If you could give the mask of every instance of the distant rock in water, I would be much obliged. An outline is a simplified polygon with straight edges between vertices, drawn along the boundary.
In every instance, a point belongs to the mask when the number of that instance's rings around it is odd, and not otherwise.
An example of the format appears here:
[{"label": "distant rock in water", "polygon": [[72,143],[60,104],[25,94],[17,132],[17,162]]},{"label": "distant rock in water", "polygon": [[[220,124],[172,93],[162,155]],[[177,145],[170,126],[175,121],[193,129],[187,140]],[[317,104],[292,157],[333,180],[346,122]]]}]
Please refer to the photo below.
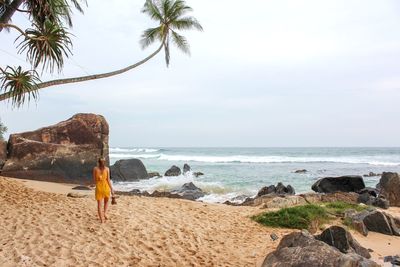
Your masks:
[{"label": "distant rock in water", "polygon": [[202,176],[205,174],[201,172],[193,172],[193,175],[196,177]]},{"label": "distant rock in water", "polygon": [[118,181],[136,181],[141,179],[145,179],[149,178],[149,176],[145,167],[141,160],[137,159],[127,159],[125,160],[118,160],[114,165],[110,167],[111,177],[113,180]]},{"label": "distant rock in water", "polygon": [[187,164],[185,163],[183,167],[183,173],[185,174],[191,171],[191,167]]},{"label": "distant rock in water", "polygon": [[390,206],[395,206],[400,207],[400,178],[398,173],[390,172],[384,172],[380,180],[379,184],[381,192],[381,193],[389,202]]},{"label": "distant rock in water", "polygon": [[305,169],[300,169],[298,170],[297,170],[293,173],[305,173],[308,171]]},{"label": "distant rock in water", "polygon": [[371,177],[380,176],[382,175],[377,173],[371,172],[367,173],[369,174],[364,174],[363,177]]},{"label": "distant rock in water", "polygon": [[185,183],[181,188],[177,189],[171,191],[171,193],[180,195],[181,197],[185,199],[194,200],[199,198],[205,196],[205,194],[201,189],[196,186],[191,182],[189,183]]},{"label": "distant rock in water", "polygon": [[354,175],[348,175],[350,176],[331,177],[327,177],[320,179],[312,185],[312,189],[316,192],[322,193],[343,192],[356,192],[361,190],[365,188],[365,184],[362,177]]},{"label": "distant rock in water", "polygon": [[108,142],[109,128],[108,124],[103,116],[92,114],[76,114],[72,118],[54,125],[46,127],[33,131],[10,135],[8,143],[8,151],[7,160],[2,170],[2,175],[19,178],[27,178],[40,180],[83,184],[88,182],[92,182],[92,173],[93,167],[97,165],[98,157],[105,156],[108,165]]},{"label": "distant rock in water", "polygon": [[275,186],[275,185],[266,186],[260,189],[257,195],[257,197],[270,194],[285,195],[293,195],[295,194],[295,190],[294,189],[291,185],[285,186],[280,182]]},{"label": "distant rock in water", "polygon": [[165,172],[164,176],[178,176],[182,174],[180,173],[182,173],[180,168],[174,165],[172,167]]}]

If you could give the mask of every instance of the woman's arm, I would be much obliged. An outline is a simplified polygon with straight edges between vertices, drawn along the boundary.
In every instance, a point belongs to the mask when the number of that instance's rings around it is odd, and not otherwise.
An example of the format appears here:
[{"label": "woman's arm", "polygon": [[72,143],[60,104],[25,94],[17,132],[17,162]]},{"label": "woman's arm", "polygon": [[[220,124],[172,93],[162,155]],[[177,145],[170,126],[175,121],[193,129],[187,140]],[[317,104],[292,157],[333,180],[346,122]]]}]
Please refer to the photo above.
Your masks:
[{"label": "woman's arm", "polygon": [[109,187],[110,187],[112,196],[114,195],[114,191],[112,185],[111,186],[110,176],[110,172],[109,168],[107,168],[107,172],[108,176],[107,174],[107,180]]}]

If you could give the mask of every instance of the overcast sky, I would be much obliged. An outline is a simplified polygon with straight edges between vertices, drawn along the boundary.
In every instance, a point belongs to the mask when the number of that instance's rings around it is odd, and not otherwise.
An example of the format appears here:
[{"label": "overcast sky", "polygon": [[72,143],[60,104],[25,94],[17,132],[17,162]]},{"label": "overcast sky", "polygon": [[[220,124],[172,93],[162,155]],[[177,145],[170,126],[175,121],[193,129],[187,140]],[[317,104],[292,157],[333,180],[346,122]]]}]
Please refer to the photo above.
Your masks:
[{"label": "overcast sky", "polygon": [[[193,7],[195,16],[204,27],[204,32],[185,33],[190,42],[192,55],[188,57],[173,48],[170,68],[165,67],[163,54],[142,66],[125,74],[102,80],[47,88],[41,91],[39,102],[17,110],[4,103],[0,103],[0,117],[11,133],[31,130],[67,119],[77,112],[104,114],[110,125],[110,145],[115,146],[155,147],[161,146],[400,146],[400,2],[396,0],[336,0],[332,1],[310,0],[248,0],[244,1],[220,0],[188,0],[187,4]],[[156,24],[139,11],[145,1],[127,0],[89,0],[84,15],[76,14],[72,31],[74,44],[73,55],[67,62],[62,75],[53,75],[53,78],[90,74],[112,70],[134,63],[155,50],[156,46],[141,50],[138,43],[142,31]],[[13,41],[17,34],[1,32],[0,66],[23,64],[24,55],[17,56]],[[14,23],[26,26],[26,20],[23,16],[13,18]]]}]

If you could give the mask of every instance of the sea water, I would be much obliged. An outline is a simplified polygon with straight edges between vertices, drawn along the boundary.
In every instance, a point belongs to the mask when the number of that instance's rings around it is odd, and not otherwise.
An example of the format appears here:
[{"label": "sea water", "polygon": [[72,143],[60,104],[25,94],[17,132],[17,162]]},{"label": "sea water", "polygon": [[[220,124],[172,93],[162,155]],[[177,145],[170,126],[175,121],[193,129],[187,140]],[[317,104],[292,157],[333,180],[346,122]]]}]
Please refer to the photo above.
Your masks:
[{"label": "sea water", "polygon": [[[120,159],[138,158],[143,162],[149,172],[154,170],[162,175],[173,165],[183,168],[184,163],[189,164],[193,172],[203,172],[204,176],[194,177],[192,173],[175,177],[166,177],[154,178],[132,182],[120,182],[115,184],[116,189],[126,191],[134,189],[146,190],[150,192],[157,190],[170,190],[178,187],[187,182],[192,182],[208,194],[200,200],[208,202],[222,202],[241,195],[254,196],[261,187],[274,184],[280,182],[292,185],[298,193],[310,192],[312,184],[320,178],[324,177],[346,175],[363,175],[371,172],[380,173],[385,171],[400,172],[400,148],[158,148],[110,147],[110,158],[111,164]],[[374,187],[379,181],[380,176],[364,177],[365,185]],[[307,173],[294,173],[300,169],[306,169]]]}]

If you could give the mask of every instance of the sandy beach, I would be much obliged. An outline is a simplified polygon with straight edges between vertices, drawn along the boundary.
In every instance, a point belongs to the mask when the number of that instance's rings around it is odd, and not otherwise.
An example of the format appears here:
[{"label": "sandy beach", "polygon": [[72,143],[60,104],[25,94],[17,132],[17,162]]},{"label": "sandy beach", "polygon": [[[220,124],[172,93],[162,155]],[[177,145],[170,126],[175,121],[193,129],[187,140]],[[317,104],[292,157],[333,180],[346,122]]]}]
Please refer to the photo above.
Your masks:
[{"label": "sandy beach", "polygon": [[[186,266],[259,266],[266,255],[276,247],[279,241],[272,241],[270,237],[271,232],[277,234],[279,238],[293,231],[288,229],[275,229],[262,226],[252,221],[249,216],[263,211],[255,207],[235,207],[219,204],[212,204],[175,199],[126,196],[119,197],[117,205],[110,206],[109,219],[105,224],[100,224],[97,217],[96,205],[91,191],[86,198],[70,198],[65,195],[71,191],[72,185],[59,184],[15,179],[0,177],[0,214],[1,218],[0,231],[0,266]],[[356,239],[364,246],[373,250],[372,255],[374,260],[383,264],[383,256],[400,253],[400,238],[371,233],[366,238],[353,232]],[[390,213],[400,215],[400,209],[391,208]]]}]

